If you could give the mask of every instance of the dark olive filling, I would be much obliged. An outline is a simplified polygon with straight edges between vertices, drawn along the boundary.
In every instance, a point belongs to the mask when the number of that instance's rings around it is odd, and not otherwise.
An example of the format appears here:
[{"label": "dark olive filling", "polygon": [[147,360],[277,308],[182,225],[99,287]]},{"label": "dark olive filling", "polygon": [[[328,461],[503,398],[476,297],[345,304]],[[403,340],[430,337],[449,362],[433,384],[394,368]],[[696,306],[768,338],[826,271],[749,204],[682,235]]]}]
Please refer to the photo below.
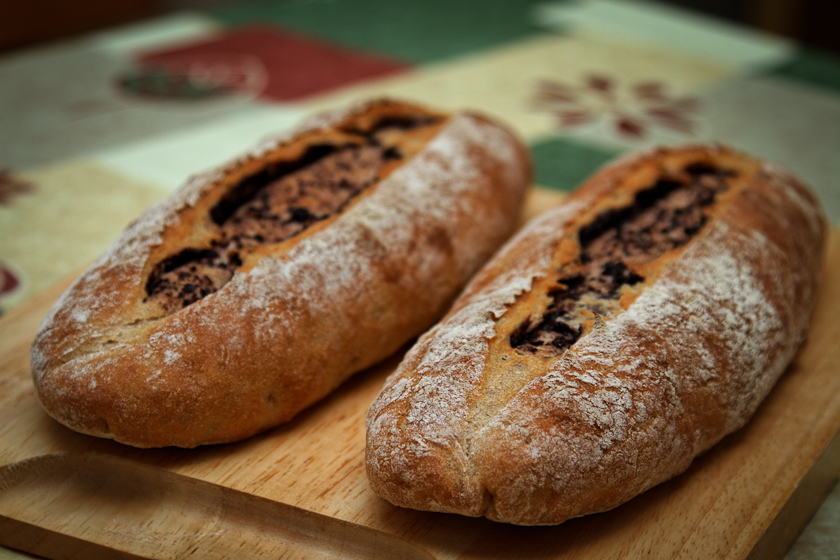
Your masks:
[{"label": "dark olive filling", "polygon": [[614,316],[620,309],[619,301],[622,286],[631,286],[646,280],[632,268],[653,261],[664,253],[685,245],[704,227],[708,218],[708,209],[714,202],[717,195],[728,188],[727,180],[735,173],[700,163],[687,166],[679,178],[661,178],[652,186],[637,193],[632,204],[625,207],[606,210],[578,230],[580,253],[574,261],[562,267],[557,284],[547,293],[551,301],[541,318],[528,318],[510,335],[510,346],[524,352],[559,356],[583,335],[584,322],[593,315]]},{"label": "dark olive filling", "polygon": [[160,261],[151,272],[146,285],[147,301],[158,302],[167,313],[173,313],[222,288],[232,277],[243,261],[242,251],[264,245],[275,244],[299,234],[314,224],[339,213],[357,196],[379,180],[384,166],[390,161],[403,159],[403,155],[396,146],[388,145],[387,138],[396,130],[403,131],[435,124],[439,118],[422,116],[414,119],[407,117],[381,119],[370,131],[353,131],[365,141],[360,145],[313,145],[297,161],[272,164],[239,182],[210,212],[211,219],[218,227],[218,234],[206,248],[187,248]]}]

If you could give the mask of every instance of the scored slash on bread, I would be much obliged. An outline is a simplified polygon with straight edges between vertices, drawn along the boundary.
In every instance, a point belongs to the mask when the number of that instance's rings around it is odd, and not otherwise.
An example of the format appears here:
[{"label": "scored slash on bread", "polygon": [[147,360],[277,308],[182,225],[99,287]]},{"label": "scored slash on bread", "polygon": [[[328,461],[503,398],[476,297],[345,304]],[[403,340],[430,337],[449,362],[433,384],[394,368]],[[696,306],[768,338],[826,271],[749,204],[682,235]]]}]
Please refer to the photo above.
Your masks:
[{"label": "scored slash on bread", "polygon": [[418,340],[372,404],[367,417],[366,466],[372,489],[394,504],[417,509],[458,513],[525,525],[546,525],[609,509],[684,471],[695,457],[746,422],[786,368],[805,338],[822,262],[825,222],[814,196],[792,176],[768,164],[718,145],[661,149],[625,158],[599,171],[561,206],[530,221],[473,279],[443,320]]},{"label": "scored slash on bread", "polygon": [[64,293],[42,324],[31,348],[32,375],[39,400],[50,415],[74,430],[140,447],[193,446],[239,440],[285,421],[338,386],[346,377],[385,358],[440,317],[472,274],[512,234],[531,175],[529,152],[511,133],[484,117],[472,114],[448,114],[385,99],[316,117],[288,136],[265,143],[250,154],[222,168],[191,179],[183,188],[132,223],[111,248]]}]

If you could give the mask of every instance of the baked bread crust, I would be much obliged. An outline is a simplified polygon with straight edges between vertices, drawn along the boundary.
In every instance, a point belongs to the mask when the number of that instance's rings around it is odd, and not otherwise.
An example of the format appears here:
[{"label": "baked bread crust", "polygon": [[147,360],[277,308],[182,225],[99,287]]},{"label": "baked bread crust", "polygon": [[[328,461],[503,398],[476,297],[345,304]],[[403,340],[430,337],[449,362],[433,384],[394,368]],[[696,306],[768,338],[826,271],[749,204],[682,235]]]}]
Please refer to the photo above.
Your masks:
[{"label": "baked bread crust", "polygon": [[[48,414],[74,430],[140,447],[194,446],[242,439],[285,421],[338,386],[346,378],[388,356],[439,318],[472,274],[513,231],[531,172],[528,151],[506,130],[483,117],[470,114],[448,115],[385,99],[316,117],[289,136],[267,142],[246,156],[222,168],[191,179],[180,191],[142,215],[60,298],[42,324],[31,348],[32,375],[39,399]],[[209,216],[234,187],[277,162],[296,161],[309,147],[357,142],[347,131],[393,119],[399,148],[417,153],[387,167],[378,181],[346,204],[337,214],[317,222],[291,238],[243,252],[242,264],[222,288],[172,313],[146,293],[156,266],[185,248],[206,246],[214,228]],[[432,137],[415,139],[413,147],[400,145],[400,118],[438,119]]]},{"label": "baked bread crust", "polygon": [[[687,469],[692,460],[749,419],[804,342],[821,266],[825,223],[814,196],[790,174],[722,147],[697,145],[649,152],[617,161],[596,174],[561,206],[531,221],[475,276],[444,319],[420,338],[370,407],[367,418],[366,468],[372,489],[398,506],[476,516],[523,525],[554,525],[574,517],[611,509]],[[632,194],[690,164],[737,171],[709,211],[708,221],[688,243],[634,269],[644,280],[622,287],[617,314],[592,317],[580,338],[566,350],[551,357],[513,347],[517,324],[546,310],[547,278],[581,250],[580,230],[632,198]]]}]

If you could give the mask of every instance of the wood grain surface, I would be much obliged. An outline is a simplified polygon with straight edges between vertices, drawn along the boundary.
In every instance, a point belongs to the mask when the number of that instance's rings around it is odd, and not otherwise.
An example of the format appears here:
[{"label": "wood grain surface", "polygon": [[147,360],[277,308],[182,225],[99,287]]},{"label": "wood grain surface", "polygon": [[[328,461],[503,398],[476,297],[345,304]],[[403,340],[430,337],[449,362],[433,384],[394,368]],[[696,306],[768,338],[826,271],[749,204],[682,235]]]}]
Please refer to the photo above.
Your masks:
[{"label": "wood grain surface", "polygon": [[[364,469],[364,418],[368,406],[401,357],[401,353],[347,381],[338,391],[285,425],[239,443],[188,450],[174,449],[141,450],[71,432],[47,416],[39,405],[30,381],[28,348],[40,322],[67,283],[53,287],[0,319],[0,465],[11,465],[0,470],[0,544],[47,556],[88,558],[113,556],[158,558],[209,557],[207,550],[232,551],[243,557],[348,557],[469,559],[488,558],[579,559],[658,558],[780,558],[817,507],[840,473],[840,267],[840,237],[833,230],[822,285],[808,343],[747,426],[696,460],[687,472],[607,513],[572,520],[556,527],[516,527],[478,519],[395,508],[375,495],[368,486]],[[558,195],[535,189],[528,202],[524,219],[559,201]]]}]

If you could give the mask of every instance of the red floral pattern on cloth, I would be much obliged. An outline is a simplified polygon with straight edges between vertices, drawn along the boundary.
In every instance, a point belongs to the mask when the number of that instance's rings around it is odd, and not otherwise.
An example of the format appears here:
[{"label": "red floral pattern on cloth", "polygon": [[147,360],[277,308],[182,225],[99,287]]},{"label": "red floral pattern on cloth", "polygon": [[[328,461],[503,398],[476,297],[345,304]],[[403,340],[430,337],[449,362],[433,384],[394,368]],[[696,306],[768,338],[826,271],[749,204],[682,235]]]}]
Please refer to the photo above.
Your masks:
[{"label": "red floral pattern on cloth", "polygon": [[155,66],[137,68],[127,72],[117,78],[117,85],[121,90],[146,98],[190,100],[210,97],[233,92],[249,97],[257,97],[264,91],[268,81],[268,73],[260,58],[250,55],[236,55],[214,54],[202,57],[185,56],[184,58],[169,60],[159,68]]},{"label": "red floral pattern on cloth", "polygon": [[36,189],[33,184],[29,182],[21,180],[13,176],[10,169],[0,169],[0,206],[8,205],[15,196],[32,192]]},{"label": "red floral pattern on cloth", "polygon": [[21,282],[17,275],[1,262],[0,263],[0,298],[17,290],[20,286]]},{"label": "red floral pattern on cloth", "polygon": [[653,128],[662,128],[688,135],[695,135],[698,127],[699,99],[692,97],[673,97],[669,95],[665,84],[658,81],[645,82],[623,86],[616,80],[608,76],[592,74],[585,77],[581,85],[574,85],[554,80],[542,80],[534,97],[536,109],[551,113],[555,118],[557,129],[568,130],[607,120],[619,137],[627,139],[642,139]]},{"label": "red floral pattern on cloth", "polygon": [[291,102],[366,81],[408,71],[414,66],[405,61],[336,45],[302,34],[265,25],[240,28],[191,44],[142,54],[134,61],[138,68],[117,78],[117,86],[124,91],[146,97],[181,99],[198,99],[227,92],[235,92],[273,102]]},{"label": "red floral pattern on cloth", "polygon": [[[0,206],[5,206],[10,204],[13,198],[20,195],[34,192],[35,188],[34,184],[14,177],[10,168],[0,169]],[[19,276],[6,265],[0,261],[0,298],[10,294],[18,290],[21,286],[22,282]]]}]

